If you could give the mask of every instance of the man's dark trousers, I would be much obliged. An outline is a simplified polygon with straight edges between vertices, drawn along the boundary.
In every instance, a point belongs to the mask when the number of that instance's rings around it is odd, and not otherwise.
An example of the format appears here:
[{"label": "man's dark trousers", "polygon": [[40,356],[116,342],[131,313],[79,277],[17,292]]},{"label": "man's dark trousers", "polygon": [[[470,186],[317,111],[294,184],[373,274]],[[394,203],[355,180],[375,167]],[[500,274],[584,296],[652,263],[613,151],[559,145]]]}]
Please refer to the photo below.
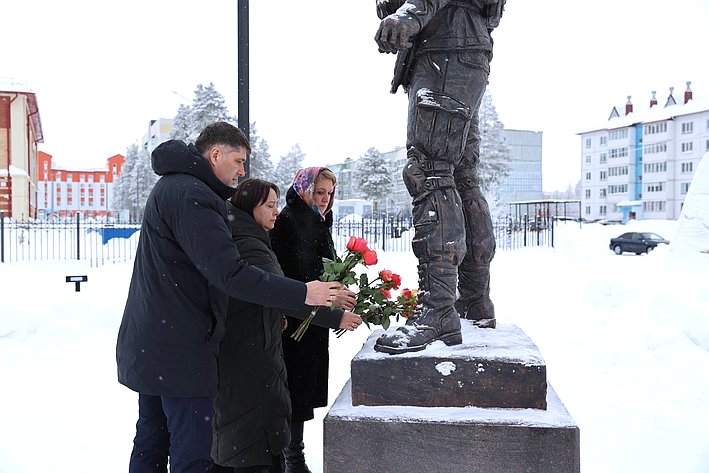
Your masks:
[{"label": "man's dark trousers", "polygon": [[212,464],[211,454],[212,436],[213,397],[183,398],[139,394],[139,418],[137,423],[133,450],[130,461],[129,473],[166,473],[169,456],[171,473],[208,473]]}]

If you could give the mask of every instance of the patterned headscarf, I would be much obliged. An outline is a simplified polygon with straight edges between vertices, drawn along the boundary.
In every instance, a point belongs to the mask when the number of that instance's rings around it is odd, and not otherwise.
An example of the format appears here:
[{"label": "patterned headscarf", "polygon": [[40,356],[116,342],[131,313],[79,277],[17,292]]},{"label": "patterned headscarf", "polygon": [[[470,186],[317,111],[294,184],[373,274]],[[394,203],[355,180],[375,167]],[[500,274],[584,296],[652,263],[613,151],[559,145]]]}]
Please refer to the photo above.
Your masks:
[{"label": "patterned headscarf", "polygon": [[316,204],[314,199],[315,183],[320,172],[328,168],[322,167],[308,167],[297,171],[292,186],[294,190],[310,209],[317,213],[324,222],[326,214],[331,211],[334,199],[331,198],[326,211],[322,213]]}]

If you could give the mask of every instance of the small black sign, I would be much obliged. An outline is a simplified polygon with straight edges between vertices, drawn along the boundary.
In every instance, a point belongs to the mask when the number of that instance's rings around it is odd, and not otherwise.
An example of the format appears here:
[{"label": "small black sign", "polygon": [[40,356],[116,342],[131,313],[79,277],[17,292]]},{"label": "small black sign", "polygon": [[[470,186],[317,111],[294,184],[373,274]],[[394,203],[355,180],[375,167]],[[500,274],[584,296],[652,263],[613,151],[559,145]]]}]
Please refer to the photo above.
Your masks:
[{"label": "small black sign", "polygon": [[85,282],[89,279],[87,275],[77,275],[75,276],[66,276],[66,282],[71,282],[75,283],[75,291],[78,292],[80,291],[80,283]]}]

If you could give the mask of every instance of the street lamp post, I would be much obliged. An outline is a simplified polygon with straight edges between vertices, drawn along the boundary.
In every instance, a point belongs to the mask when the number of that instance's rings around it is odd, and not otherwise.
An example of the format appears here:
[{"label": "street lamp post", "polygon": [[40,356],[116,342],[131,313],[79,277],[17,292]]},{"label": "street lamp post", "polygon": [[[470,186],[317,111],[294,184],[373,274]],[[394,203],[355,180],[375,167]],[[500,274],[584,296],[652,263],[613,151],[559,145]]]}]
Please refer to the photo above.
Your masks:
[{"label": "street lamp post", "polygon": [[[238,17],[237,21],[238,27],[237,47],[238,61],[238,126],[246,135],[250,140],[249,103],[249,0],[238,0]],[[250,175],[250,160],[247,160],[244,166],[245,176],[247,179]]]}]

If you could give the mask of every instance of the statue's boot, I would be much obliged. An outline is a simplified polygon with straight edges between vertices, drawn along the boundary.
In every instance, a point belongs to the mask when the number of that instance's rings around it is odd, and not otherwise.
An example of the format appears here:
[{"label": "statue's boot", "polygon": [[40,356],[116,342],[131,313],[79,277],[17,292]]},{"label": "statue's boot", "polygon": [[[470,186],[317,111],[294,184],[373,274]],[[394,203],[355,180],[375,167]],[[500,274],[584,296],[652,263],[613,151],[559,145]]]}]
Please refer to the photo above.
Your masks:
[{"label": "statue's boot", "polygon": [[428,345],[436,341],[441,341],[447,345],[456,345],[462,343],[460,319],[454,307],[456,282],[457,276],[455,266],[447,262],[419,264],[419,286],[417,306],[413,314],[404,325],[379,337],[374,346],[376,351],[392,354],[396,354],[423,350]]},{"label": "statue's boot", "polygon": [[490,263],[494,256],[495,250],[495,237],[488,205],[480,190],[474,170],[464,170],[457,175],[456,180],[461,196],[465,221],[465,241],[466,251],[465,256],[458,268],[458,289],[459,297],[455,304],[457,311],[461,318],[472,320],[476,326],[487,328],[496,328],[496,323],[494,306],[490,298]]},{"label": "statue's boot", "polygon": [[459,290],[460,296],[455,303],[455,307],[461,318],[472,320],[475,325],[484,328],[496,328],[496,322],[494,305],[489,295],[490,285],[490,276],[489,265],[471,265],[466,267],[465,260],[459,268]]}]

